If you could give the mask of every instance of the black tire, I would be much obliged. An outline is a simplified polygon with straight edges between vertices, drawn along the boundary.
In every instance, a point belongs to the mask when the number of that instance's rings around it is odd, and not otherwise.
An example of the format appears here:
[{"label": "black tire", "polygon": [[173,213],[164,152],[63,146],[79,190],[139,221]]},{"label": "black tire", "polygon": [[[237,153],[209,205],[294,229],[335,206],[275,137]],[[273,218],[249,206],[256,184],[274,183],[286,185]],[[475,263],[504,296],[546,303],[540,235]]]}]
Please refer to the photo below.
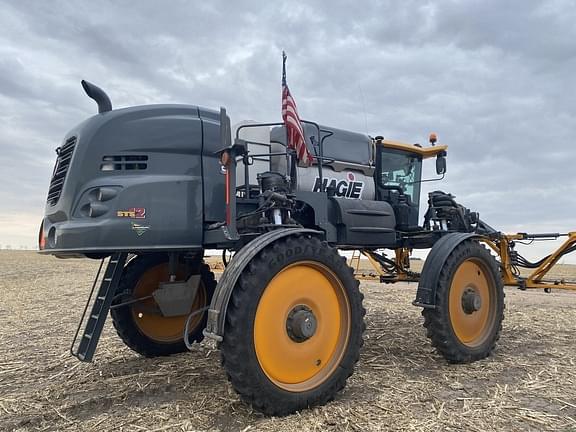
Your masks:
[{"label": "black tire", "polygon": [[[466,240],[456,247],[447,258],[440,273],[436,290],[436,309],[424,309],[422,313],[427,334],[438,353],[451,363],[468,363],[490,356],[500,336],[504,314],[504,291],[498,263],[485,247],[473,240]],[[479,305],[472,306],[466,305],[464,296],[471,293],[474,297],[479,293],[483,293]],[[487,314],[485,323],[481,320],[482,314]],[[452,309],[450,299],[451,291],[453,295]],[[468,281],[464,287],[462,283],[464,279]],[[458,296],[463,289],[465,294]]]},{"label": "black tire", "polygon": [[[180,330],[181,338],[168,341],[156,339],[145,333],[136,321],[138,318],[134,311],[138,304],[134,304],[110,310],[113,323],[119,337],[130,349],[146,357],[166,356],[187,351],[183,336],[184,324],[182,323]],[[119,283],[118,292],[113,304],[117,304],[133,299],[133,293],[138,284],[148,271],[163,266],[167,268],[168,256],[164,254],[138,256],[130,261],[124,270]],[[200,301],[204,304],[200,307],[209,305],[216,286],[215,278],[208,265],[203,263],[200,265],[201,283],[199,289]],[[206,326],[207,314],[205,311],[194,324],[190,325],[189,342],[200,342],[203,338],[203,330]],[[194,310],[199,305],[193,305]],[[192,274],[181,275],[187,277]],[[160,320],[165,319],[158,316]],[[152,298],[149,302],[153,302]]]},{"label": "black tire", "polygon": [[[332,400],[339,391],[343,389],[358,360],[363,340],[365,310],[362,305],[363,296],[359,289],[359,285],[345,259],[326,243],[309,236],[293,236],[282,239],[260,251],[244,270],[235,286],[227,310],[224,338],[220,346],[223,365],[230,381],[243,400],[267,415],[285,415]],[[315,364],[321,369],[305,381],[287,384],[270,378],[259,360],[257,337],[260,328],[258,318],[259,305],[269,304],[262,300],[268,289],[268,300],[273,293],[272,280],[277,281],[281,271],[291,271],[303,276],[307,272],[325,272],[321,275],[332,282],[335,295],[339,296],[337,313],[329,316],[347,317],[346,325],[330,326],[325,318],[318,319],[317,332],[304,341],[294,341],[294,335],[289,334],[287,317],[303,305],[281,300],[279,309],[285,314],[269,315],[275,318],[264,323],[278,330],[280,337],[271,344],[260,345],[264,350],[270,347],[269,351],[280,352],[282,347],[295,348],[294,355],[304,343],[319,344],[325,351],[329,344],[322,345],[324,334],[322,329],[338,327],[338,341],[346,333],[346,341],[337,345],[333,352],[322,365],[319,358]],[[282,295],[291,298],[296,291],[310,293],[291,301],[306,304],[305,298],[314,298],[322,289],[318,284],[311,287],[303,280],[301,284],[287,285],[281,289]],[[311,313],[322,313],[330,302],[319,305],[310,308]],[[310,366],[311,362],[294,362],[298,371]],[[321,357],[315,351],[313,358]]]}]

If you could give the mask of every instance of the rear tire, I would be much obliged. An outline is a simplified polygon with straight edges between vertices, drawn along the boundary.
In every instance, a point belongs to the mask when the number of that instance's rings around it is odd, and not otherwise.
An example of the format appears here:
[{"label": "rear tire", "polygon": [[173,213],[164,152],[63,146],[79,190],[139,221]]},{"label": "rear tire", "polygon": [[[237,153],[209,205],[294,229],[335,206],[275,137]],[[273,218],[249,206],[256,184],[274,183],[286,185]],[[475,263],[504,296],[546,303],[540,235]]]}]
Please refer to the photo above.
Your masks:
[{"label": "rear tire", "polygon": [[503,284],[497,261],[478,241],[468,240],[458,245],[447,258],[440,273],[436,288],[435,309],[424,309],[422,313],[427,334],[436,350],[451,363],[468,363],[490,356],[499,337],[504,316],[504,295]]},{"label": "rear tire", "polygon": [[294,236],[279,240],[258,253],[243,271],[234,289],[227,309],[224,339],[220,346],[223,365],[234,388],[243,400],[267,415],[285,415],[329,401],[344,387],[347,379],[353,372],[363,340],[365,310],[362,305],[363,296],[359,290],[359,283],[354,277],[353,272],[336,250],[314,237]]},{"label": "rear tire", "polygon": [[[148,313],[149,309],[158,308],[153,298],[110,311],[113,323],[119,337],[132,350],[146,357],[166,356],[187,351],[183,336],[184,327],[187,316],[171,317],[163,317],[157,313]],[[157,287],[159,282],[168,281],[168,256],[164,254],[137,256],[125,267],[119,283],[118,293],[113,304],[117,304],[149,294]],[[200,268],[201,280],[197,295],[191,308],[192,311],[209,305],[216,286],[215,278],[208,265],[201,263]],[[206,325],[207,313],[205,312],[192,319],[189,328],[189,343],[200,342],[203,338],[202,332]],[[178,279],[185,279],[192,274],[187,274],[185,266],[181,265],[178,270]]]}]

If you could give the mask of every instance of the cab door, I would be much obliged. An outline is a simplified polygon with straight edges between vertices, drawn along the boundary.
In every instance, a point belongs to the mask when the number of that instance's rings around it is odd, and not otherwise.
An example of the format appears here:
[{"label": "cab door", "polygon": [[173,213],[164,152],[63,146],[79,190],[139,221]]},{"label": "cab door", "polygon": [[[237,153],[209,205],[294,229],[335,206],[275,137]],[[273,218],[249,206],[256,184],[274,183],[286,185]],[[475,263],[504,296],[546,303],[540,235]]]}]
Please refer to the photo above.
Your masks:
[{"label": "cab door", "polygon": [[374,176],[376,195],[376,199],[390,203],[394,209],[398,230],[406,230],[418,228],[421,179],[422,159],[420,155],[397,149],[387,148],[379,143],[376,154],[376,168]]}]

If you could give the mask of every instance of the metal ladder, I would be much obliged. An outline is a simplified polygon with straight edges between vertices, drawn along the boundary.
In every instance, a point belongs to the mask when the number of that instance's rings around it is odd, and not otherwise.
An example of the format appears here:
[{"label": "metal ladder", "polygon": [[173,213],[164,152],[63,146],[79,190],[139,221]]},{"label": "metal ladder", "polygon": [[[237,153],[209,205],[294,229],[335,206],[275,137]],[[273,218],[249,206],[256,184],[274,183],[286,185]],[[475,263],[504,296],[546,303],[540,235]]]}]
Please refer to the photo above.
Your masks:
[{"label": "metal ladder", "polygon": [[348,265],[353,268],[353,269],[355,273],[359,273],[360,266],[360,262],[362,255],[361,251],[356,249],[354,249]]},{"label": "metal ladder", "polygon": [[[88,299],[73,340],[70,349],[72,355],[82,361],[88,362],[92,361],[101,334],[113,299],[116,293],[118,285],[127,257],[128,253],[115,253],[110,257],[102,280],[98,292],[93,300],[93,294],[99,278],[100,273],[104,263],[104,258],[101,262]],[[84,321],[86,322],[83,333],[77,348],[75,349],[79,334]],[[92,301],[92,307],[88,319],[86,320],[86,314]]]}]

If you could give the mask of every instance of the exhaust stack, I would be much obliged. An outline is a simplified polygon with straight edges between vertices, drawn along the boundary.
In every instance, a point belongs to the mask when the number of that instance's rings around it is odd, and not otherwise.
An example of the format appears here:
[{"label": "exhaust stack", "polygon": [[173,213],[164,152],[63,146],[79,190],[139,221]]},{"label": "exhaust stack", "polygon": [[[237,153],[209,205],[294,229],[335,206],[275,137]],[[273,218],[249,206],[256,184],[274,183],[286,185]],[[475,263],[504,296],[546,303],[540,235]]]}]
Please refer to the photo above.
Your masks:
[{"label": "exhaust stack", "polygon": [[95,85],[82,79],[81,84],[84,90],[89,97],[96,101],[98,108],[98,112],[101,113],[107,112],[112,110],[112,105],[110,100],[107,94],[102,89]]}]

